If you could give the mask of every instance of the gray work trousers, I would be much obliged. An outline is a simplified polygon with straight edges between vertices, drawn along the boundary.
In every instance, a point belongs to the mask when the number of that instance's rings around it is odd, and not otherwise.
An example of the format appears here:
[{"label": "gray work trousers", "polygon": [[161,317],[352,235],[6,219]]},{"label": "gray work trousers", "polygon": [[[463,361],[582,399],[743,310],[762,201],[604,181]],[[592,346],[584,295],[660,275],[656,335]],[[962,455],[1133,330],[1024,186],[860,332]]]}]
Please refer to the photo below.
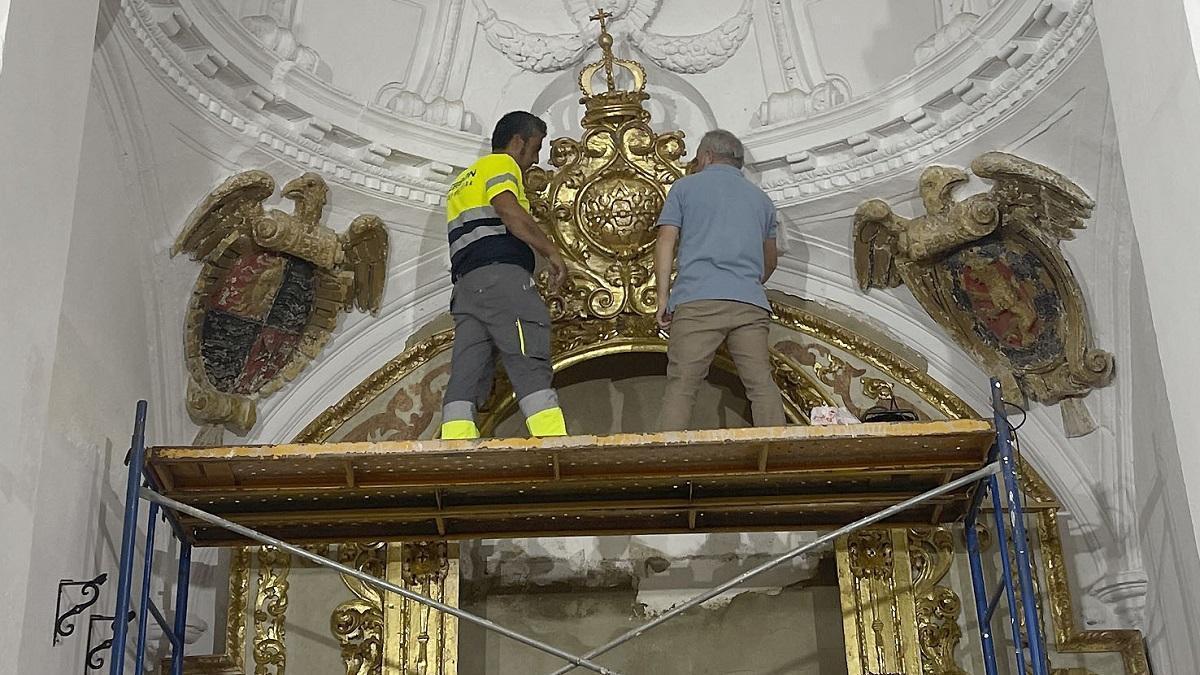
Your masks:
[{"label": "gray work trousers", "polygon": [[517,264],[492,264],[471,271],[459,278],[455,284],[451,301],[451,313],[455,321],[455,329],[450,377],[443,399],[443,420],[474,419],[475,408],[484,402],[489,394],[494,374],[494,357],[498,354],[526,417],[547,409],[558,407],[557,395],[551,387],[553,373],[550,358],[550,320],[547,308],[529,272]]}]

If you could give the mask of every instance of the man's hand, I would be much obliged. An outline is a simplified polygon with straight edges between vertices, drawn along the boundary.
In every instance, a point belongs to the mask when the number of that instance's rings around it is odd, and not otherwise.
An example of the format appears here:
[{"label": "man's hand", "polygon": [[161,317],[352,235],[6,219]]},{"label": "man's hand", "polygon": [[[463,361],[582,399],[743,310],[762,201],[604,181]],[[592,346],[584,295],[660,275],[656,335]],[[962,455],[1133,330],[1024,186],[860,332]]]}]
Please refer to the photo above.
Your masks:
[{"label": "man's hand", "polygon": [[660,328],[664,330],[668,329],[672,320],[672,313],[667,310],[670,296],[671,275],[676,245],[679,235],[680,229],[678,225],[663,224],[658,227],[655,246],[654,261],[656,278],[657,310],[656,319]]},{"label": "man's hand", "polygon": [[567,278],[567,269],[565,262],[560,253],[556,250],[552,255],[548,257],[548,261],[550,268],[549,280],[552,287],[556,290],[562,288]]},{"label": "man's hand", "polygon": [[673,317],[673,313],[669,311],[665,302],[660,302],[659,306],[656,313],[656,320],[659,327],[664,330],[668,330],[670,326]]}]

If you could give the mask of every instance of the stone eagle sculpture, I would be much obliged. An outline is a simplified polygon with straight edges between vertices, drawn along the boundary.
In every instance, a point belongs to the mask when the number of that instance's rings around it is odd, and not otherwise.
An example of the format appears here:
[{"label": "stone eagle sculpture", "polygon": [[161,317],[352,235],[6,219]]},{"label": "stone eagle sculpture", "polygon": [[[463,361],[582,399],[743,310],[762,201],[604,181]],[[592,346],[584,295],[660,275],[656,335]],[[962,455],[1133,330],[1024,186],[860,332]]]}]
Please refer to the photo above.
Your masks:
[{"label": "stone eagle sculpture", "polygon": [[899,216],[881,199],[868,200],[856,210],[853,234],[854,271],[861,291],[906,285],[927,312],[991,373],[1001,379],[1007,391],[1048,404],[1061,403],[1065,429],[1071,437],[1088,433],[1096,427],[1081,400],[1094,388],[1110,383],[1113,372],[1113,355],[1093,347],[1085,302],[1079,285],[1059,248],[1060,241],[1073,239],[1076,231],[1084,229],[1095,203],[1080,187],[1054,170],[1010,154],[990,151],[974,160],[970,166],[976,176],[993,181],[992,190],[955,200],[953,190],[970,179],[965,170],[933,165],[921,173],[918,191],[926,215],[910,219]]},{"label": "stone eagle sculpture", "polygon": [[316,173],[306,173],[284,185],[281,195],[295,203],[291,213],[265,208],[262,202],[275,192],[275,180],[264,171],[252,170],[231,176],[204,198],[188,217],[170,255],[184,253],[205,264],[193,292],[186,319],[185,350],[190,376],[186,406],[195,421],[204,427],[200,434],[206,442],[219,442],[219,430],[226,426],[243,433],[252,427],[256,419],[255,400],[268,396],[299,374],[319,352],[336,326],[339,312],[355,309],[378,314],[387,277],[388,231],[379,216],[359,215],[341,235],[320,223],[329,196],[326,181]]}]

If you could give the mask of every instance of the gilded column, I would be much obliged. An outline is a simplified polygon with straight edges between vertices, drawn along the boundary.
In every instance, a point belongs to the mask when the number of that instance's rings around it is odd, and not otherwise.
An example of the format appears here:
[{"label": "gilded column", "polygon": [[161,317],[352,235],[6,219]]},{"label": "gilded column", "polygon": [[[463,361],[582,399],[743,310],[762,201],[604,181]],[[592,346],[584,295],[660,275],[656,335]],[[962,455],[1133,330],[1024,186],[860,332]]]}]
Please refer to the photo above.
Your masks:
[{"label": "gilded column", "polygon": [[912,573],[909,557],[908,530],[901,528],[862,531],[836,540],[836,552],[843,616],[848,672],[852,675],[904,675],[921,672],[919,644],[916,629],[916,610],[912,592]]},{"label": "gilded column", "polygon": [[[384,610],[385,658],[383,675],[457,675],[458,637],[458,619],[421,604],[393,595],[387,595]],[[391,582],[451,606],[457,606],[459,597],[459,566],[457,545],[440,542],[390,544],[388,548],[387,576]]]}]

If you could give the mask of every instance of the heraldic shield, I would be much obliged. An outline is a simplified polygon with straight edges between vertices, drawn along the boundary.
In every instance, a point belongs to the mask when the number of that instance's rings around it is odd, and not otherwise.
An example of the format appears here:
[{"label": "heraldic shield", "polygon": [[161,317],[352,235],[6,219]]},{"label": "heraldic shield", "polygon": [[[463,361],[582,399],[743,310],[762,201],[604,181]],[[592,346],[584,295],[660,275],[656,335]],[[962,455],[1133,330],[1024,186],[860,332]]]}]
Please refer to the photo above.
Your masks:
[{"label": "heraldic shield", "polygon": [[275,181],[265,172],[254,170],[234,175],[222,183],[192,212],[171,253],[185,252],[204,264],[190,300],[185,327],[185,354],[190,375],[187,399],[188,412],[202,428],[198,441],[218,442],[223,427],[245,434],[256,422],[256,403],[296,377],[319,352],[336,327],[340,312],[356,308],[377,314],[386,280],[388,236],[384,222],[374,215],[360,215],[342,236],[319,223],[329,191],[321,176],[309,172],[285,185],[281,194],[296,203],[292,214],[262,207],[262,202],[274,193]]},{"label": "heraldic shield", "polygon": [[993,190],[954,201],[952,190],[969,179],[966,171],[933,165],[922,173],[918,190],[927,214],[911,220],[898,216],[880,199],[863,203],[856,213],[854,236],[855,269],[861,290],[907,285],[921,305],[961,346],[978,359],[982,367],[1005,382],[1005,389],[1046,404],[1061,403],[1065,429],[1072,437],[1090,433],[1096,427],[1081,400],[1094,388],[1107,385],[1113,377],[1113,355],[1094,347],[1082,290],[1058,246],[1084,227],[1095,203],[1072,181],[1046,167],[1009,154],[994,152],[982,155],[971,164],[975,175],[994,181]]}]

